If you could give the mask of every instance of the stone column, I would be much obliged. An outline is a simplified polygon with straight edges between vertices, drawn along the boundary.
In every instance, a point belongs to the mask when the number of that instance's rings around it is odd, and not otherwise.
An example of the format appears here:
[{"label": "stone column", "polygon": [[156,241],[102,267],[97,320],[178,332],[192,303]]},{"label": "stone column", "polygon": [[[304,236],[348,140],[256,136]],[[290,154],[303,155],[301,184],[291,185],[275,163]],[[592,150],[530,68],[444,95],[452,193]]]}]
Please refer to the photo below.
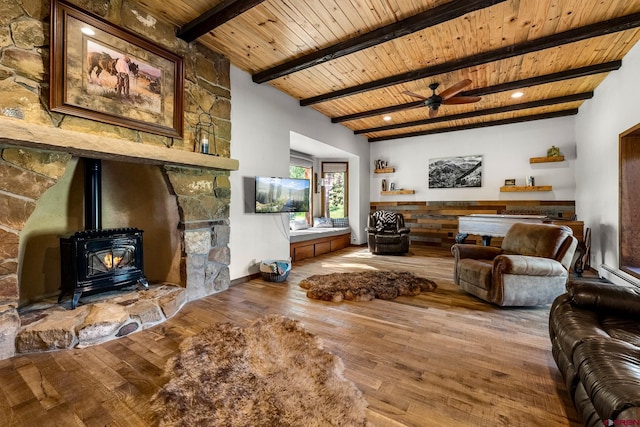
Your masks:
[{"label": "stone column", "polygon": [[230,183],[226,172],[170,167],[165,167],[168,180],[176,197],[180,214],[183,237],[183,251],[181,263],[181,281],[186,288],[188,300],[194,300],[227,289],[230,283],[229,266],[230,261],[229,240],[229,221],[228,217],[230,198]]},{"label": "stone column", "polygon": [[63,175],[67,164],[71,157],[67,154],[49,153],[25,149],[8,148],[1,151],[0,168],[0,330],[0,359],[13,356],[15,352],[15,337],[21,323],[17,311],[20,295],[18,277],[19,267],[19,249],[20,233],[29,217],[35,208],[37,199]]},{"label": "stone column", "polygon": [[228,246],[229,226],[223,219],[212,223],[209,227],[186,230],[184,232],[184,255],[183,259],[187,293],[188,300],[193,300],[228,289],[230,281],[229,271],[230,253]]}]

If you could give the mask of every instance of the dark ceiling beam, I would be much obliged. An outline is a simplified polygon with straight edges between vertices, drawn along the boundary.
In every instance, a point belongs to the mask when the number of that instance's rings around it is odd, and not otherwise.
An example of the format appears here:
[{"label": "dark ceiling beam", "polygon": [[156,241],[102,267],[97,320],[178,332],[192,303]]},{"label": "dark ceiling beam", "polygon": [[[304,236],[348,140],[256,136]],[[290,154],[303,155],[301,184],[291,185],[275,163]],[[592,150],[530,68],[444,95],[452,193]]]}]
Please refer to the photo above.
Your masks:
[{"label": "dark ceiling beam", "polygon": [[516,45],[508,46],[460,59],[380,79],[359,85],[300,100],[300,106],[306,106],[395,85],[484,64],[501,60],[588,39],[634,28],[640,26],[640,13],[620,17],[574,29],[533,40],[527,41]]},{"label": "dark ceiling beam", "polygon": [[498,114],[526,109],[536,108],[546,106],[585,100],[593,97],[593,91],[582,93],[522,103],[514,104],[506,106],[468,112],[452,115],[442,116],[414,121],[382,126],[374,128],[356,130],[353,134],[363,134],[390,130],[423,125],[428,125],[448,121],[465,119],[487,115]]},{"label": "dark ceiling beam", "polygon": [[550,83],[597,74],[618,70],[623,65],[621,60],[608,62],[550,74],[496,85],[483,88],[478,88],[461,93],[458,95],[473,96],[480,96],[523,88],[537,85]]},{"label": "dark ceiling beam", "polygon": [[[475,89],[469,91],[461,92],[459,96],[480,96],[507,91],[543,84],[555,82],[618,70],[622,66],[622,61],[618,60],[605,63],[573,69],[526,79]],[[412,101],[412,102],[380,108],[332,118],[332,123],[339,123],[369,117],[386,114],[398,111],[420,107],[424,107],[424,101]]]},{"label": "dark ceiling beam", "polygon": [[368,142],[376,142],[404,138],[409,137],[420,136],[443,133],[487,127],[511,124],[539,120],[562,117],[578,114],[578,109],[569,109],[560,111],[527,116],[515,118],[498,120],[494,121],[470,124],[466,125],[427,130],[380,137],[373,137],[368,139]]},{"label": "dark ceiling beam", "polygon": [[369,110],[357,113],[341,116],[331,118],[331,123],[340,123],[348,121],[380,115],[391,113],[408,109],[424,107],[424,101],[412,101],[412,102],[396,105],[379,108],[380,109]]},{"label": "dark ceiling beam", "polygon": [[442,23],[481,9],[506,1],[506,0],[455,0],[442,5],[372,31],[349,39],[331,46],[292,60],[255,74],[251,77],[255,83],[262,83],[324,63],[356,52]]},{"label": "dark ceiling beam", "polygon": [[187,42],[191,42],[221,25],[250,9],[263,2],[265,0],[225,0],[213,8],[182,26],[177,32],[177,36]]}]

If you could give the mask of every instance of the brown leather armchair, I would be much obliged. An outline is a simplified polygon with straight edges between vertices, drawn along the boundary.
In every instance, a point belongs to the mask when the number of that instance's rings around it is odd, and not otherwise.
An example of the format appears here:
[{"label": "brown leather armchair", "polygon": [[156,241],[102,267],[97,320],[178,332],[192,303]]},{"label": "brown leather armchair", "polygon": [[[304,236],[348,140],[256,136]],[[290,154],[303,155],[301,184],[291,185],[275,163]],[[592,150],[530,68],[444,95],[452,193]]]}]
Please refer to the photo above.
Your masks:
[{"label": "brown leather armchair", "polygon": [[404,218],[402,214],[391,211],[386,211],[382,210],[371,213],[368,219],[368,225],[366,229],[368,236],[368,246],[370,251],[374,254],[404,254],[409,251],[410,239],[409,237],[410,229],[405,227]]},{"label": "brown leather armchair", "polygon": [[454,282],[464,290],[486,301],[502,306],[531,306],[551,303],[559,295],[564,293],[569,276],[569,270],[577,245],[577,240],[572,234],[572,230],[568,227],[549,224],[516,223],[508,231],[503,240],[501,248],[466,244],[454,244],[451,250],[455,258],[454,271]]}]

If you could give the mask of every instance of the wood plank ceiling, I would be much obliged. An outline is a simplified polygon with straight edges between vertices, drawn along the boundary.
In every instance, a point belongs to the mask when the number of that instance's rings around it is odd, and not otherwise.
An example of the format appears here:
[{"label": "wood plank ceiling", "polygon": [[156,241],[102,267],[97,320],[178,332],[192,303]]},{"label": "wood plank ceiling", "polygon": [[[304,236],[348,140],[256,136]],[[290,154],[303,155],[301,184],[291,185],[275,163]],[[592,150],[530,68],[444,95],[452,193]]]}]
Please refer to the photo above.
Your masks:
[{"label": "wood plank ceiling", "polygon": [[[578,109],[607,75],[620,67],[624,56],[640,38],[640,0],[253,0],[138,0],[142,6],[179,27],[178,36],[188,41],[196,41],[227,56],[234,65],[252,75],[256,84],[270,84],[349,129],[368,138],[370,142],[576,114]],[[404,93],[409,91],[427,98],[432,95],[429,84],[439,82],[438,93],[465,79],[472,82],[457,95],[480,96],[481,100],[475,103],[439,106],[435,118],[423,101]],[[524,93],[519,99],[510,97],[516,90]]]}]

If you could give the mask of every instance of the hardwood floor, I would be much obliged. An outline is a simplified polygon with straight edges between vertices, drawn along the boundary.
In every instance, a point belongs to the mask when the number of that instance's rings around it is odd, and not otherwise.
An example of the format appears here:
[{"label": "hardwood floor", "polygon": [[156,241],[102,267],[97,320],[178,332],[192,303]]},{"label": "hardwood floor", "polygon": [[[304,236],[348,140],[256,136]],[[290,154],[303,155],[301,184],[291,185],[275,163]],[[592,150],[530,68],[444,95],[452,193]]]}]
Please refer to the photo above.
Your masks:
[{"label": "hardwood floor", "polygon": [[[296,263],[286,283],[271,283],[256,279],[225,291],[188,304],[175,316],[163,324],[118,340],[84,349],[20,356],[0,362],[0,426],[145,426],[154,424],[148,400],[166,382],[163,372],[166,361],[175,354],[181,341],[213,323],[225,320],[244,326],[259,316],[276,313],[300,320],[307,330],[322,337],[326,349],[343,358],[346,377],[355,382],[369,402],[368,420],[378,426],[581,426],[567,394],[563,380],[552,358],[547,325],[549,307],[518,309],[504,309],[487,304],[459,290],[452,282],[452,257],[445,251],[414,246],[409,257],[373,256],[364,247],[355,247]],[[365,269],[393,269],[410,271],[435,280],[439,286],[435,292],[388,301],[330,303],[308,299],[298,284],[303,277],[337,271],[355,271]]]}]

